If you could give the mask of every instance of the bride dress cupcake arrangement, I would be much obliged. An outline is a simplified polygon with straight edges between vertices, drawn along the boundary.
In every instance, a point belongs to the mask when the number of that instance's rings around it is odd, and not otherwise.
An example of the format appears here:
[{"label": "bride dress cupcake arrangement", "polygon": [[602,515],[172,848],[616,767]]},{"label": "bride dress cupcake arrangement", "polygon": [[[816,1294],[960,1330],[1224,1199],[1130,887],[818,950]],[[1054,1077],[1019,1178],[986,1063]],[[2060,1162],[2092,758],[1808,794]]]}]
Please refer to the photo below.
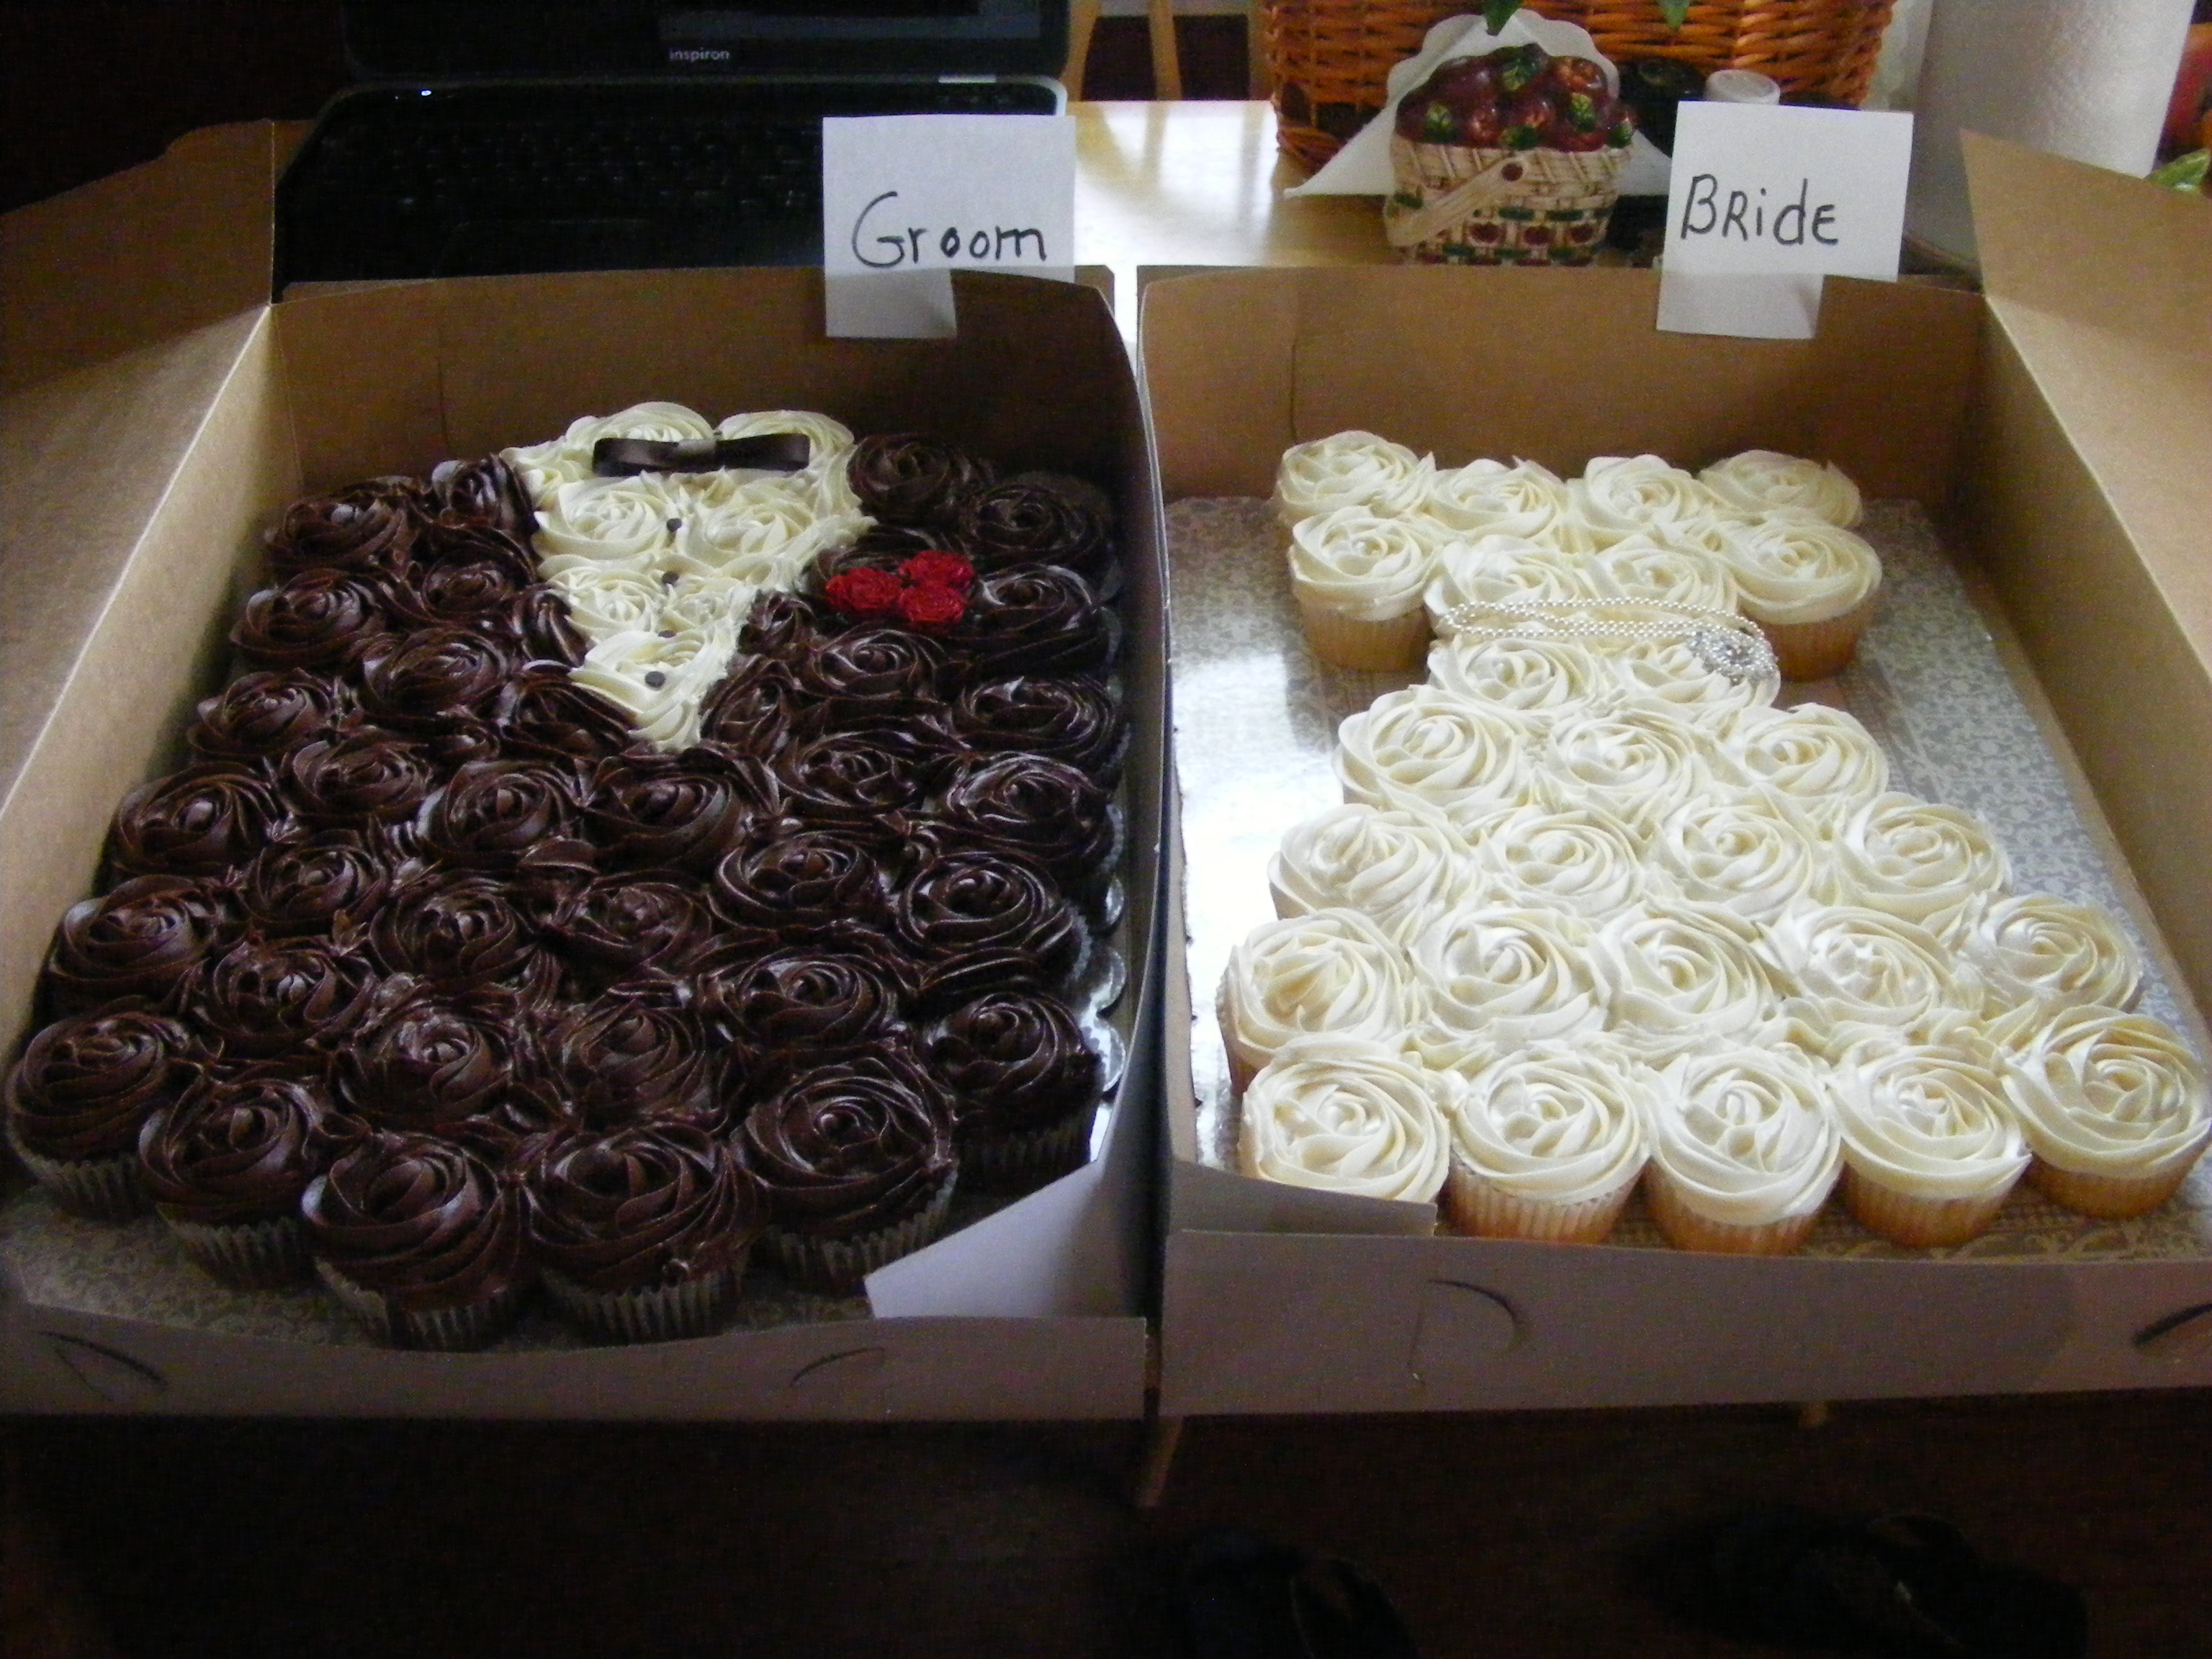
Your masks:
[{"label": "bride dress cupcake arrangement", "polygon": [[2212,1138],[2205,1069],[2175,1030],[2135,1006],[2143,965],[2110,914],[2014,886],[2007,853],[1974,815],[1893,788],[1883,750],[1851,715],[1821,705],[1772,706],[1783,678],[1831,674],[1849,659],[1881,591],[1881,562],[1858,535],[1859,491],[1834,467],[1756,451],[1690,475],[1653,456],[1598,459],[1571,481],[1527,461],[1449,469],[1370,434],[1345,433],[1285,453],[1274,498],[1298,611],[1316,655],[1341,667],[1406,668],[1428,647],[1427,683],[1387,693],[1341,722],[1334,763],[1345,802],[1291,828],[1266,872],[1277,915],[1231,952],[1217,1007],[1241,1109],[1238,1158],[1246,1174],[1324,1189],[1437,1203],[1452,1228],[1484,1236],[1598,1242],[1639,1186],[1662,1234],[1680,1249],[1778,1254],[1800,1247],[1835,1188],[1861,1225],[1897,1245],[1958,1245],[1984,1231],[2021,1180],[2083,1216],[2133,1218],[2172,1197]]}]

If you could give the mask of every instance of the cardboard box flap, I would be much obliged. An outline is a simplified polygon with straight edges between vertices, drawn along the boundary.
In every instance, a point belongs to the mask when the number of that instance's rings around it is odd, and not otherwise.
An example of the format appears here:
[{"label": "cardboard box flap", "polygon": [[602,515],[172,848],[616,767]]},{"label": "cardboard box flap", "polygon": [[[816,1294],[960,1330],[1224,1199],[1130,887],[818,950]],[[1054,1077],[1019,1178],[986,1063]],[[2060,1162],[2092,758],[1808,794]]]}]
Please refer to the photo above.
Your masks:
[{"label": "cardboard box flap", "polygon": [[[1161,440],[1166,495],[1267,494],[1283,447],[1343,429],[1377,430],[1454,466],[1479,457],[1526,457],[1571,474],[1595,454],[1652,452],[1692,468],[1745,447],[1780,447],[1838,461],[1874,496],[1909,496],[1936,506],[1954,468],[1959,426],[1972,384],[1979,303],[1968,294],[1839,280],[1828,284],[1818,339],[1808,342],[1730,340],[1656,331],[1656,275],[1640,270],[1462,270],[1401,267],[1235,272],[1164,280],[1146,288],[1141,326],[1146,374]],[[1217,296],[1226,287],[1246,334],[1230,352],[1207,336],[1225,310]],[[1834,365],[1874,356],[1911,363],[1905,376],[1837,375]],[[1569,380],[1587,386],[1596,371],[1611,396],[1560,396]],[[1531,318],[1573,316],[1571,332]]]},{"label": "cardboard box flap", "polygon": [[157,160],[0,217],[0,390],[15,391],[184,333],[263,303],[270,296],[273,183],[295,140],[275,123],[258,122],[207,128],[185,135]]},{"label": "cardboard box flap", "polygon": [[2212,471],[2205,465],[2206,434],[2212,433],[2212,203],[2102,169],[1970,133],[1964,146],[1988,301],[2053,415],[2087,466],[2203,661],[2212,665],[2212,562],[2205,558],[2205,527],[2212,523]]}]

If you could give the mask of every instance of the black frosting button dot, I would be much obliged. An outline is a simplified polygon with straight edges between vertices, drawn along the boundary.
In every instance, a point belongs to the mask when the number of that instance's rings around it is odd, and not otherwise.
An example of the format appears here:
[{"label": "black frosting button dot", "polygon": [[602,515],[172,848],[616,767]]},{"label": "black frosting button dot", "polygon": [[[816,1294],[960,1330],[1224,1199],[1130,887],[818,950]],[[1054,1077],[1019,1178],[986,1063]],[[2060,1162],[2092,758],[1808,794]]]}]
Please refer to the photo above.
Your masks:
[{"label": "black frosting button dot", "polygon": [[644,683],[650,689],[659,689],[665,684],[667,677],[663,671],[654,670],[645,673]]},{"label": "black frosting button dot", "polygon": [[665,522],[665,527],[668,532],[672,534],[680,531],[682,521],[678,518],[670,518]]}]

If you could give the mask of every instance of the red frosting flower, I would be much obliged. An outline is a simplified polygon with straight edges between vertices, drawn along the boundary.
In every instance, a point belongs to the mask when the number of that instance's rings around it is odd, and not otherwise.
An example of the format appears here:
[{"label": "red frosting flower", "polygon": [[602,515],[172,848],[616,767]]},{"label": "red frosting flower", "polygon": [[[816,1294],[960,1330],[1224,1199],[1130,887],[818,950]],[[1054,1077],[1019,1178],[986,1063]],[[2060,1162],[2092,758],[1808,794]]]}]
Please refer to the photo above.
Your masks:
[{"label": "red frosting flower", "polygon": [[845,615],[865,619],[888,619],[901,613],[903,587],[899,577],[891,573],[862,567],[841,574],[826,582],[823,592],[832,606]]},{"label": "red frosting flower", "polygon": [[916,586],[939,586],[951,588],[964,596],[974,582],[974,570],[969,562],[956,554],[939,550],[924,550],[899,565],[899,575]]},{"label": "red frosting flower", "polygon": [[933,634],[945,632],[960,621],[965,611],[965,599],[958,590],[939,583],[921,583],[906,588],[899,594],[898,607],[901,617],[909,627],[921,633]]}]

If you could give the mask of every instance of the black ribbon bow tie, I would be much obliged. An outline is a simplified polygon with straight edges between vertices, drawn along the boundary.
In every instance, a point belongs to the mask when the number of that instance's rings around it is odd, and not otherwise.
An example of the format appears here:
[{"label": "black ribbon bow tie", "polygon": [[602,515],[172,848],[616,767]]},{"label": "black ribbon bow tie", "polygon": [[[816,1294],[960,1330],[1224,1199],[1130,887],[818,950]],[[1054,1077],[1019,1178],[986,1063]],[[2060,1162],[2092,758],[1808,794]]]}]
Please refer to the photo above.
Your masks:
[{"label": "black ribbon bow tie", "polygon": [[649,472],[700,473],[732,468],[791,473],[805,468],[811,459],[811,441],[802,433],[779,433],[724,439],[711,438],[669,441],[609,437],[598,440],[592,449],[592,473],[601,477],[627,477]]}]

